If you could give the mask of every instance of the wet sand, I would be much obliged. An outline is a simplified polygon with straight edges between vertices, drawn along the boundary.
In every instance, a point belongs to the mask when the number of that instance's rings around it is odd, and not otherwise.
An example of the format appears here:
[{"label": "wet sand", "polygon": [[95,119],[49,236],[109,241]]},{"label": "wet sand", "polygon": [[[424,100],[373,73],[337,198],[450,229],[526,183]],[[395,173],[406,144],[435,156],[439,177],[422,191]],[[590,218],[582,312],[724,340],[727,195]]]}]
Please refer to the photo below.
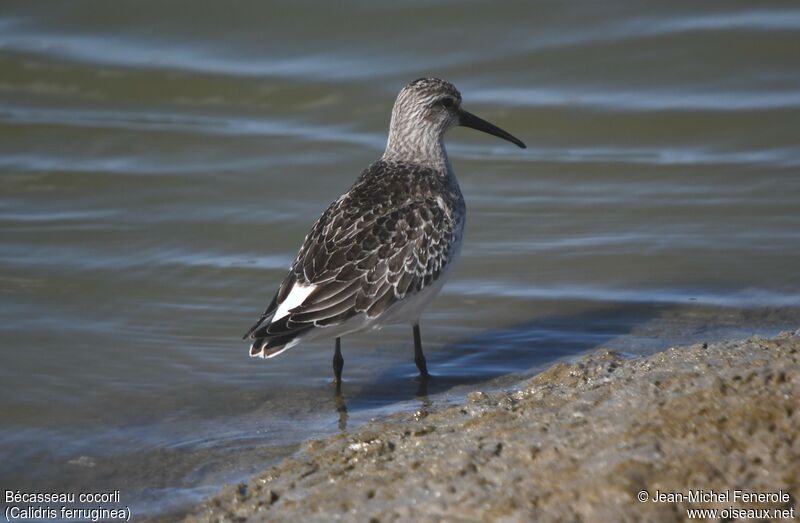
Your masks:
[{"label": "wet sand", "polygon": [[[572,363],[560,363],[504,392],[472,392],[463,405],[400,414],[365,424],[356,431],[305,444],[299,453],[258,475],[248,483],[230,487],[192,511],[186,522],[236,521],[684,521],[687,509],[695,508],[793,510],[800,491],[800,336],[799,330],[778,335],[677,348],[631,360],[612,350],[600,349]],[[701,490],[718,495],[717,502],[675,501],[674,494]],[[788,501],[743,501],[733,490],[791,496]],[[648,502],[636,500],[641,491],[647,491]],[[658,492],[673,499],[652,501]]]}]

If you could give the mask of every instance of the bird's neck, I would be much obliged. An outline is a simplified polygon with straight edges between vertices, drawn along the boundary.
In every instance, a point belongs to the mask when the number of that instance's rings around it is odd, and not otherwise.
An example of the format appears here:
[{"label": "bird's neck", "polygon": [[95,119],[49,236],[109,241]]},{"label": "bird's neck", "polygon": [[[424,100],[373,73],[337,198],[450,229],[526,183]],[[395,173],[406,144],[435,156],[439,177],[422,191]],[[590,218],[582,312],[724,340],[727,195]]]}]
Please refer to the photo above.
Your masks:
[{"label": "bird's neck", "polygon": [[417,129],[400,129],[393,126],[390,131],[386,149],[383,155],[384,160],[410,163],[427,166],[448,175],[452,170],[444,143],[444,136],[440,133],[436,134]]}]

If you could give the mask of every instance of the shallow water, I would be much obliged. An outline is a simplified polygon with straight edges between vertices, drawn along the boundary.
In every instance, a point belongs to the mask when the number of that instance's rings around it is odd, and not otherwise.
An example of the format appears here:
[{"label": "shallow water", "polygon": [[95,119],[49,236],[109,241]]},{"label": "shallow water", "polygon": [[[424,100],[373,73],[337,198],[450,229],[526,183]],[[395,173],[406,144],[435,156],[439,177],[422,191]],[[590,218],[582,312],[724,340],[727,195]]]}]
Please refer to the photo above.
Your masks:
[{"label": "shallow water", "polygon": [[465,107],[525,140],[526,150],[464,128],[451,131],[447,145],[470,211],[461,265],[424,317],[423,336],[434,379],[427,398],[446,402],[492,379],[497,385],[601,345],[641,354],[676,344],[797,328],[800,317],[800,59],[800,7],[791,2],[671,2],[645,6],[638,2],[566,4],[518,2],[493,7],[482,3],[305,2],[281,5],[92,0],[79,2],[3,2],[0,18],[0,485],[14,489],[57,490],[118,489],[136,515],[167,513],[294,451],[300,441],[427,400],[415,381],[410,328],[393,328],[344,339],[345,397],[337,400],[330,385],[331,342],[308,343],[268,362],[250,360],[239,338],[270,298],[312,221],[383,149],[391,104],[402,85],[424,74],[448,78],[461,89]]}]

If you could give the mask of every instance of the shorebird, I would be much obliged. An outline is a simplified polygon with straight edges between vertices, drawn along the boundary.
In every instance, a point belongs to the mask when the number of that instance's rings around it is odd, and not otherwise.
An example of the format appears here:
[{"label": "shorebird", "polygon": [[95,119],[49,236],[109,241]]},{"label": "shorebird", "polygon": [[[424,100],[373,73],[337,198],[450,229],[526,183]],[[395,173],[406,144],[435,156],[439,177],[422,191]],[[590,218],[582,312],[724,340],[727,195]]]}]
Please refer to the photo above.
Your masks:
[{"label": "shorebird", "polygon": [[437,78],[420,78],[403,87],[396,100],[392,112],[387,147],[382,157],[364,170],[351,188],[325,210],[307,235],[288,273],[264,312],[243,338],[251,338],[250,357],[273,358],[303,341],[323,336],[335,337],[333,367],[336,384],[340,384],[344,361],[341,352],[341,336],[369,328],[379,328],[387,324],[404,323],[412,325],[416,365],[423,380],[429,377],[421,341],[419,321],[422,310],[441,289],[456,262],[461,248],[466,210],[464,200],[444,146],[444,134],[451,128],[459,125],[486,132],[525,148],[525,144],[507,132],[461,108],[461,93],[451,83]]}]

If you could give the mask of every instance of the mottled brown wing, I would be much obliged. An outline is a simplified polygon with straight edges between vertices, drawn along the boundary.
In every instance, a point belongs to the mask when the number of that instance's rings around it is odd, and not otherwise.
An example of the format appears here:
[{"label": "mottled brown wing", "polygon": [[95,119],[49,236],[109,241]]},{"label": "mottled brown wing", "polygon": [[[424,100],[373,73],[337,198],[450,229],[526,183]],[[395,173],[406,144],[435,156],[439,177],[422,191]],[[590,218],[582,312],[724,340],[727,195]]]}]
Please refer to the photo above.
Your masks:
[{"label": "mottled brown wing", "polygon": [[[282,336],[310,328],[336,325],[360,313],[375,317],[406,296],[421,291],[438,277],[447,262],[450,249],[455,239],[456,225],[434,199],[411,201],[393,210],[372,205],[369,211],[360,214],[356,205],[344,198],[333,204],[323,215],[307,237],[282,288],[290,281],[318,286],[303,302],[288,315],[253,332],[253,337]],[[275,303],[282,301],[276,297]]]}]

